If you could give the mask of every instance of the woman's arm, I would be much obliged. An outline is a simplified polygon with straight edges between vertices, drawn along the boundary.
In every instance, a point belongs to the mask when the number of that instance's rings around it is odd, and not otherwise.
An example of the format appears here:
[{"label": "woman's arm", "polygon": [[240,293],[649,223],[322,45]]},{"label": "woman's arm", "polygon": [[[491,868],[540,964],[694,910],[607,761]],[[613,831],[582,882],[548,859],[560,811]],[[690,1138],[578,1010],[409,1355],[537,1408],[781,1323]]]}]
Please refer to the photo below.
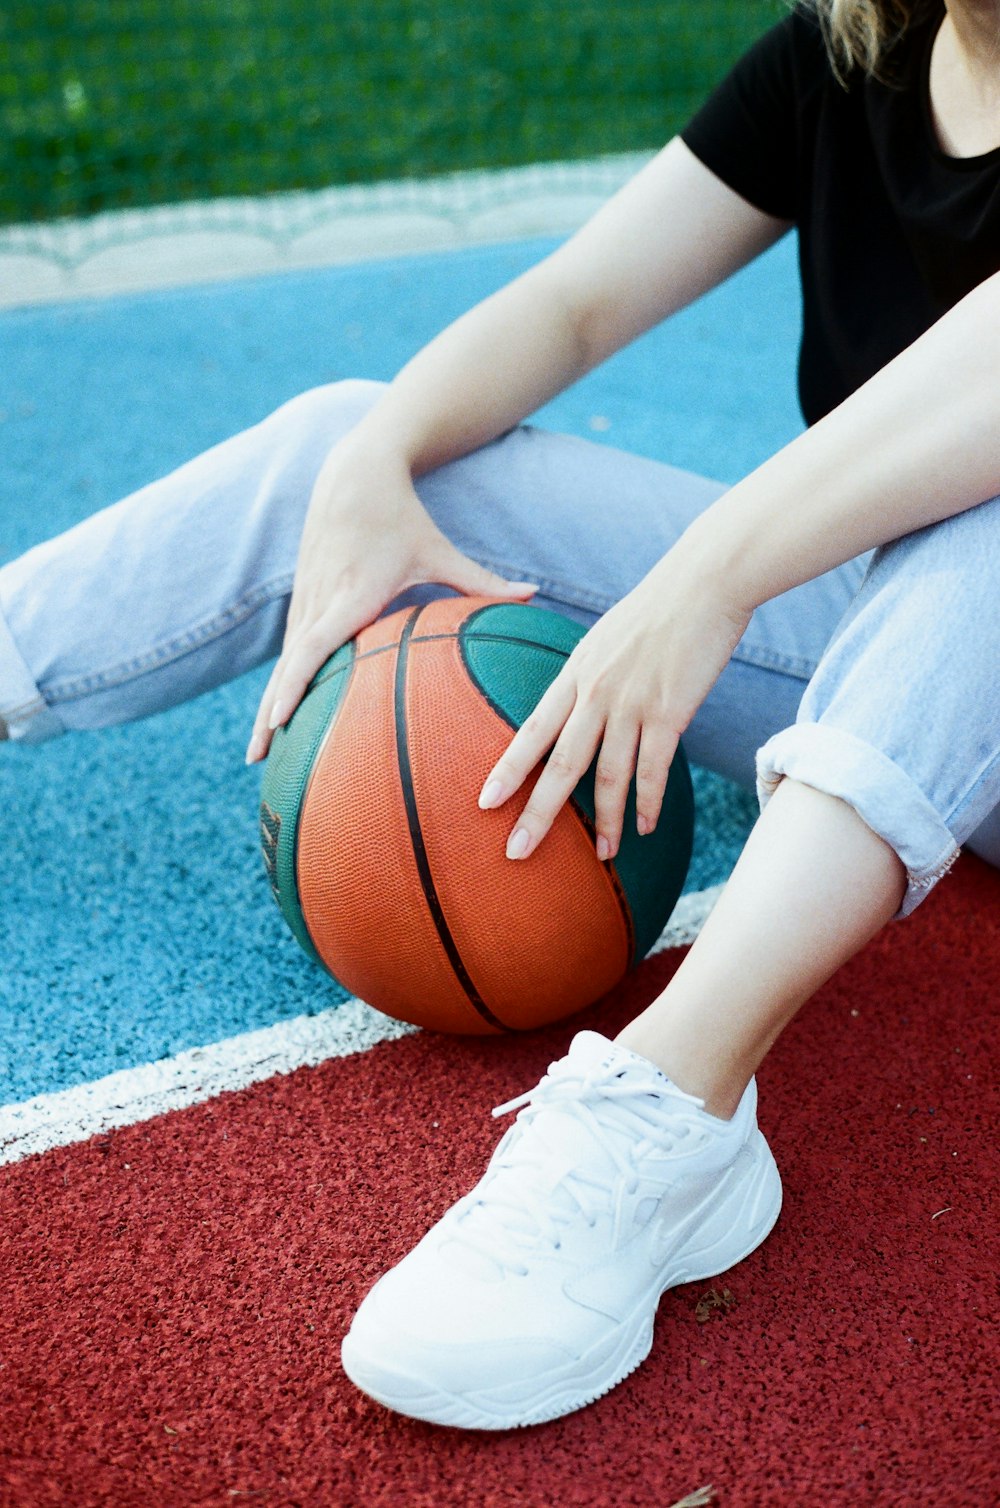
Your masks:
[{"label": "woman's arm", "polygon": [[354,432],[349,449],[388,444],[416,476],[496,438],[631,340],[712,288],[771,245],[789,228],[787,223],[763,213],[731,190],[676,137],[599,211],[585,226],[544,261],[458,319],[403,368],[382,399]]},{"label": "woman's arm", "polygon": [[778,239],[788,224],[761,212],[733,192],[676,138],[578,232],[546,260],[456,321],[409,362],[358,426],[332,448],[318,476],[307,512],[282,651],[260,703],[246,759],[251,763],[265,756],[273,728],[288,721],[318,667],[405,588],[423,582],[440,582],[458,590],[527,597],[534,587],[504,581],[463,555],[433,524],[414,491],[413,478],[494,439],[636,336],[718,283]]},{"label": "woman's arm", "polygon": [[716,573],[743,607],[751,608],[871,548],[965,510],[1000,493],[1000,273],[980,285],[842,404],[733,488],[689,527],[679,544],[706,569]]},{"label": "woman's arm", "polygon": [[729,660],[757,605],[873,547],[968,509],[1000,492],[1000,274],[982,284],[852,396],[701,514],[639,584],[590,629],[485,780],[480,805],[500,806],[518,789],[548,750],[552,750],[508,842],[508,857],[525,858],[533,852],[596,753],[596,850],[602,859],[617,852],[629,782],[635,772],[639,832],[655,827],[676,743]]}]

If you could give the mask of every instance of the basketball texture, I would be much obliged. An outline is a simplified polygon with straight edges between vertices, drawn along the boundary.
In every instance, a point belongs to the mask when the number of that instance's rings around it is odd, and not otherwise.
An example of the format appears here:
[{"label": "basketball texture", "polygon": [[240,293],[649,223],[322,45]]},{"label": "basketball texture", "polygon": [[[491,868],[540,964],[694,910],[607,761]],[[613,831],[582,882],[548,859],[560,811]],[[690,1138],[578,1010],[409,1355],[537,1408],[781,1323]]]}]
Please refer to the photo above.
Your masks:
[{"label": "basketball texture", "polygon": [[693,797],[687,762],[680,746],[672,763],[661,816],[653,834],[637,836],[634,784],[630,789],[620,850],[613,861],[601,864],[595,853],[594,766],[583,777],[540,846],[526,861],[507,860],[505,843],[539,776],[540,766],[502,808],[482,812],[476,802],[485,778],[561,668],[585,629],[556,613],[532,606],[463,595],[407,609],[377,621],[336,652],[319,672],[288,725],[275,734],[263,781],[260,820],[265,862],[274,896],[302,948],[348,990],[392,1017],[446,1032],[487,1033],[534,1028],[578,1011],[608,991],[653,945],[681,893],[692,851]]}]

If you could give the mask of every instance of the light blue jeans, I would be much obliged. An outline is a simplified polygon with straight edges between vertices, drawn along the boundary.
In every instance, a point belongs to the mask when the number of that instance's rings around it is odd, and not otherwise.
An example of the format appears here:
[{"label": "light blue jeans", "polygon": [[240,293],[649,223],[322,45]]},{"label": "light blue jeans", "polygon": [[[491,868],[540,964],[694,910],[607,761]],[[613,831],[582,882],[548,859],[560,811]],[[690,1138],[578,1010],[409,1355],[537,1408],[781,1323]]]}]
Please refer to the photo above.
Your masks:
[{"label": "light blue jeans", "polygon": [[[909,879],[898,917],[911,913],[966,845],[1000,868],[1000,497],[859,557],[757,608],[731,660],[683,736],[689,758],[756,791],[762,809],[784,775],[845,799],[899,855]],[[248,430],[0,569],[0,715],[12,739],[29,742],[140,718],[199,694],[275,656],[280,648],[302,525],[314,478],[330,447],[376,399],[378,384],[346,381],[308,391]],[[437,524],[463,551],[506,577],[539,582],[538,602],[588,625],[630,590],[723,489],[719,483],[582,440],[524,427],[422,479],[419,494]],[[442,589],[417,588],[391,605],[425,599]],[[234,759],[241,756],[250,727],[233,730]]]}]

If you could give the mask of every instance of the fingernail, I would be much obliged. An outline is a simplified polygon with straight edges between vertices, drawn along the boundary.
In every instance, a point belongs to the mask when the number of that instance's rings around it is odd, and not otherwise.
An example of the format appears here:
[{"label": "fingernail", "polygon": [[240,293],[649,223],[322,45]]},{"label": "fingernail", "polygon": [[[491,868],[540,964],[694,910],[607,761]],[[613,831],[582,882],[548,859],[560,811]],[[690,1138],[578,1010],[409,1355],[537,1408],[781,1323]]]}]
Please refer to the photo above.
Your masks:
[{"label": "fingernail", "polygon": [[270,717],[268,726],[273,731],[285,722],[285,710],[284,705],[280,703],[276,703],[273,708]]},{"label": "fingernail", "polygon": [[521,581],[511,583],[512,587],[518,590],[525,590],[536,591],[540,590],[539,584],[525,581]]},{"label": "fingernail", "polygon": [[481,809],[488,809],[501,804],[504,798],[504,789],[502,783],[497,778],[491,778],[486,783],[478,799],[478,804]]},{"label": "fingernail", "polygon": [[603,862],[608,859],[610,852],[610,845],[607,839],[602,835],[598,835],[596,843],[596,851],[598,859]]},{"label": "fingernail", "polygon": [[506,858],[511,859],[519,859],[524,856],[530,841],[530,835],[526,829],[517,828],[509,839],[506,848]]},{"label": "fingernail", "polygon": [[258,760],[262,751],[261,747],[262,741],[258,735],[251,736],[246,752],[245,761],[246,765],[250,765]]},{"label": "fingernail", "polygon": [[645,817],[641,814],[637,816],[637,830],[640,836],[645,835],[650,831],[649,825]]}]

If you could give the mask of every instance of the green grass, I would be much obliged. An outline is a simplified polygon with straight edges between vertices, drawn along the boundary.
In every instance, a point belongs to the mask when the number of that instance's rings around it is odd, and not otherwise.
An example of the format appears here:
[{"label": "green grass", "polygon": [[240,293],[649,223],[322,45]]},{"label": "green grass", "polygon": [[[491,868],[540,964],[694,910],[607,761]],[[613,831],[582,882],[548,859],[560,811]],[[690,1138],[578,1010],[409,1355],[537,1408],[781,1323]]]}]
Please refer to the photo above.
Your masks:
[{"label": "green grass", "polygon": [[778,0],[262,0],[0,0],[0,223],[91,213],[100,209],[413,176],[655,147],[677,129],[740,51],[783,11]]}]

